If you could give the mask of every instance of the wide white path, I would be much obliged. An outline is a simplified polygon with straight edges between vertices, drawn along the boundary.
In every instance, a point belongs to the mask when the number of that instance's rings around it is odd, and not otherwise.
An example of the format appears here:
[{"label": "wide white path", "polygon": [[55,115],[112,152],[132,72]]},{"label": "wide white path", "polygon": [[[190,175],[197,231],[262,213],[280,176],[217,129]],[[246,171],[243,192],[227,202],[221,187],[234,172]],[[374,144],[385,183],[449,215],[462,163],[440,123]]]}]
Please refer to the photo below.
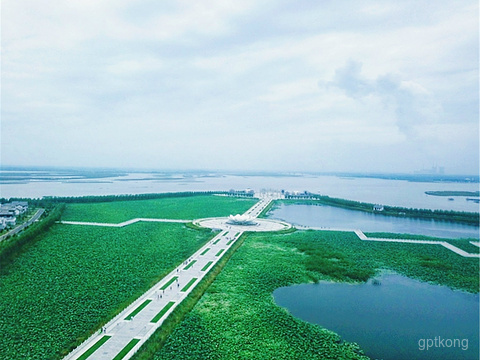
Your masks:
[{"label": "wide white path", "polygon": [[105,223],[91,222],[69,221],[58,221],[62,224],[75,225],[96,226],[107,227],[123,227],[139,222],[163,222],[182,223],[186,223],[191,222],[191,220],[169,219],[145,218],[137,218],[119,223]]}]

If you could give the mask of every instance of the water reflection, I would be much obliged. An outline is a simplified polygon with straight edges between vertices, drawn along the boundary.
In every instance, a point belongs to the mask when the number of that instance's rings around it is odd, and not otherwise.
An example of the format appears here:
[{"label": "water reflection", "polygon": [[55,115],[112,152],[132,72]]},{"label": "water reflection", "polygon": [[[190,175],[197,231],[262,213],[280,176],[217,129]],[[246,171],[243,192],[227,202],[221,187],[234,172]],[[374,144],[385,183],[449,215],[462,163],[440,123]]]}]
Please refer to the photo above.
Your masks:
[{"label": "water reflection", "polygon": [[281,205],[270,213],[270,217],[288,222],[294,224],[311,227],[341,229],[359,229],[365,232],[384,232],[414,234],[445,238],[479,238],[479,227],[453,223],[429,220],[393,217],[376,214],[357,211],[322,205],[280,204]]},{"label": "water reflection", "polygon": [[370,357],[388,360],[401,359],[478,359],[479,349],[479,294],[471,294],[452,290],[447,287],[424,283],[395,274],[389,273],[378,278],[379,284],[375,285],[372,281],[356,285],[341,283],[324,282],[317,284],[304,284],[276,289],[273,295],[277,304],[288,309],[292,315],[334,331],[341,335],[344,340],[358,343]]}]

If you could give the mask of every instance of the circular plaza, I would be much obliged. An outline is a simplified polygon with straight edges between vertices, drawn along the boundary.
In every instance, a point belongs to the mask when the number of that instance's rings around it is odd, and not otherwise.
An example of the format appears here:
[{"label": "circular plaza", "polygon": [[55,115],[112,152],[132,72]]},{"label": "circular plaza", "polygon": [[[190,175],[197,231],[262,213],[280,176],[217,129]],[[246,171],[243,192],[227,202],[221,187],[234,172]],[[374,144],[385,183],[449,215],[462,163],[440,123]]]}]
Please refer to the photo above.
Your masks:
[{"label": "circular plaza", "polygon": [[224,230],[228,230],[246,232],[270,232],[286,230],[290,229],[292,225],[282,221],[267,219],[262,219],[256,218],[252,221],[247,223],[236,223],[232,221],[231,217],[217,217],[215,218],[207,218],[195,220],[194,219],[193,224],[201,227],[213,229]]}]

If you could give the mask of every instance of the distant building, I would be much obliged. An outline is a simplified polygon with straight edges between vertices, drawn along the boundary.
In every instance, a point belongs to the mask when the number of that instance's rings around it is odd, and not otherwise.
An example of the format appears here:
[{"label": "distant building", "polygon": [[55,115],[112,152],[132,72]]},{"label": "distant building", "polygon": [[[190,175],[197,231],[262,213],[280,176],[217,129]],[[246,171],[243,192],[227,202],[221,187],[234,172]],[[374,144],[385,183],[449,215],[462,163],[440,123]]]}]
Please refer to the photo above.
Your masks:
[{"label": "distant building", "polygon": [[254,190],[248,188],[245,190],[237,190],[231,189],[229,190],[229,194],[230,196],[243,197],[253,197],[254,195]]},{"label": "distant building", "polygon": [[16,217],[7,217],[9,218],[4,218],[5,223],[7,227],[12,227],[16,225]]},{"label": "distant building", "polygon": [[379,212],[384,211],[384,206],[382,205],[374,205],[373,210],[375,212]]},{"label": "distant building", "polygon": [[299,191],[295,191],[291,192],[286,191],[284,192],[286,200],[287,199],[314,199],[314,197],[312,193],[308,191],[302,191],[304,192]]},{"label": "distant building", "polygon": [[18,210],[19,210],[20,214],[22,214],[28,211],[28,202],[24,201],[14,201],[10,203],[13,206]]},{"label": "distant building", "polygon": [[[6,227],[12,227],[16,225],[16,217],[28,211],[28,202],[22,201],[13,201],[9,203],[0,204],[0,229],[4,229]],[[1,226],[6,225],[3,227]]]}]

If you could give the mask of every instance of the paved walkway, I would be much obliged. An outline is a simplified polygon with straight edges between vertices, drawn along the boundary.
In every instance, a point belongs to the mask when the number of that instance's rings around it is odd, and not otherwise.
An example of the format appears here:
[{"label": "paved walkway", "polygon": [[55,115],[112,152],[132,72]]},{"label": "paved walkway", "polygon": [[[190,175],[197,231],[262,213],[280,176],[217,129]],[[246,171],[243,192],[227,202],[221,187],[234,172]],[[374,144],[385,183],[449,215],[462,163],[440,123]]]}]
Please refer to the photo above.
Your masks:
[{"label": "paved walkway", "polygon": [[[480,253],[469,253],[445,241],[425,240],[403,239],[381,238],[376,238],[368,237],[360,230],[333,228],[304,227],[297,227],[300,229],[323,231],[332,231],[349,232],[353,232],[357,235],[359,239],[364,241],[387,242],[407,243],[416,244],[421,244],[440,245],[456,253],[461,256],[466,257],[473,257],[480,258]],[[480,243],[470,241],[471,244],[475,245],[480,247]]]},{"label": "paved walkway", "polygon": [[164,222],[183,223],[187,223],[192,221],[190,220],[168,219],[143,218],[136,218],[120,223],[104,223],[90,222],[68,221],[58,221],[62,224],[77,225],[94,226],[111,227],[122,227],[130,225],[139,222]]},{"label": "paved walkway", "polygon": [[[69,360],[78,359],[101,360],[122,359],[129,359],[155,331],[175,308],[195,287],[199,282],[227,251],[243,233],[240,228],[232,227],[223,230],[216,236],[159,282],[140,297],[106,325],[104,331],[96,333],[65,357]],[[127,225],[137,221],[152,221],[153,219],[135,219],[119,224],[84,223],[80,222],[61,222],[67,224],[102,226],[113,226],[118,227]],[[263,199],[245,213],[253,216],[257,216],[270,203],[271,199]],[[252,231],[251,226],[248,231]]]}]

